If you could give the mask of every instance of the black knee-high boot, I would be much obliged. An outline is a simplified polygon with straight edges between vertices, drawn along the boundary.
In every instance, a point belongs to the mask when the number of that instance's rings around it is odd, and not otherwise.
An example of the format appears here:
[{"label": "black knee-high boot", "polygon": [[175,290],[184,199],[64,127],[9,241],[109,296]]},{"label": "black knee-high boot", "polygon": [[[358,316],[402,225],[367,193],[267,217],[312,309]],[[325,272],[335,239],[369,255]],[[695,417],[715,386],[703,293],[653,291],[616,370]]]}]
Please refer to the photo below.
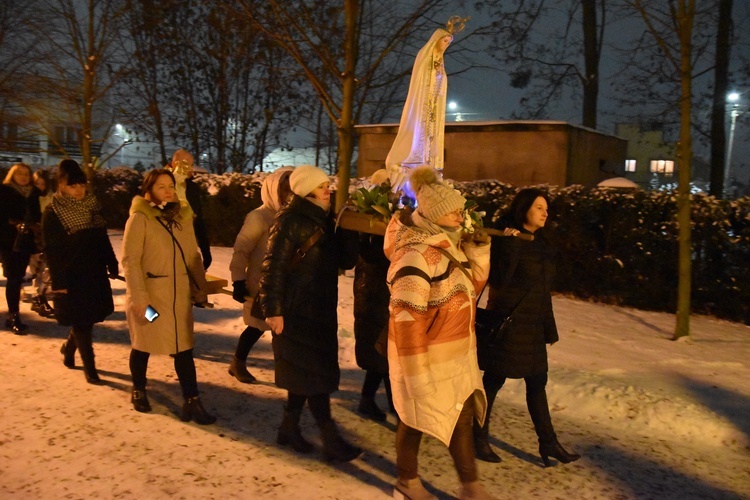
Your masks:
[{"label": "black knee-high boot", "polygon": [[489,430],[491,413],[497,393],[502,386],[502,383],[491,383],[488,379],[485,383],[485,389],[487,397],[487,409],[483,427],[475,418],[473,424],[473,433],[475,453],[476,459],[492,463],[497,463],[501,462],[501,458],[493,451],[489,443]]},{"label": "black knee-high boot", "polygon": [[326,460],[334,462],[347,462],[356,458],[362,453],[362,449],[353,445],[343,438],[339,432],[335,423],[331,417],[330,406],[330,394],[320,394],[308,397],[308,403],[314,418],[320,429],[324,448],[324,455]]},{"label": "black knee-high boot", "polygon": [[383,375],[373,370],[367,370],[365,376],[361,392],[361,397],[358,409],[359,413],[376,421],[386,421],[386,415],[377,405],[374,398],[378,388],[383,379]]},{"label": "black knee-high boot", "polygon": [[85,377],[88,383],[93,384],[101,384],[101,380],[99,377],[95,364],[95,358],[92,341],[92,333],[93,325],[74,325],[72,328],[72,333],[75,338],[77,348],[78,348],[83,364]]},{"label": "black knee-high boot", "polygon": [[277,443],[281,445],[290,445],[296,451],[302,453],[310,453],[313,449],[313,445],[304,438],[299,425],[303,408],[290,407],[288,404],[284,408],[284,417],[278,430],[277,439]]},{"label": "black knee-high boot", "polygon": [[527,393],[527,406],[539,440],[539,453],[546,467],[550,465],[549,457],[553,457],[562,463],[567,463],[575,461],[581,458],[579,454],[571,453],[567,452],[558,441],[551,421],[551,417],[547,400],[546,391],[542,390],[531,394]]}]

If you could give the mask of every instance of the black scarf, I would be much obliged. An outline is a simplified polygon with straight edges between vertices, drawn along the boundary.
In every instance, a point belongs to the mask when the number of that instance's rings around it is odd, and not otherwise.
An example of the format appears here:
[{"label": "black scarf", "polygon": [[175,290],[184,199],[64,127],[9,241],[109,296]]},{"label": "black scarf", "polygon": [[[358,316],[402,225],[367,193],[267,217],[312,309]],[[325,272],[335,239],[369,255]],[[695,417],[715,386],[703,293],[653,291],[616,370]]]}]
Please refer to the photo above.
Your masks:
[{"label": "black scarf", "polygon": [[152,206],[161,212],[161,215],[157,217],[163,221],[163,222],[170,230],[174,227],[181,231],[181,226],[177,220],[179,214],[181,209],[181,206],[179,202],[170,202],[157,205],[151,202]]}]

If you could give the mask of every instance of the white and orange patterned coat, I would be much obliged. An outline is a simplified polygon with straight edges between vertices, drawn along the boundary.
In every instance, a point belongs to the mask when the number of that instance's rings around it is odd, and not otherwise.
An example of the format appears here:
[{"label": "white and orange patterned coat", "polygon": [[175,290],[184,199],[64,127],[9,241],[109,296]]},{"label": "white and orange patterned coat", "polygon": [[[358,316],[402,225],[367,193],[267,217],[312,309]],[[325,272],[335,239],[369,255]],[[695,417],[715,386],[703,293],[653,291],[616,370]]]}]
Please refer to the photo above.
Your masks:
[{"label": "white and orange patterned coat", "polygon": [[[490,245],[462,244],[460,249],[443,233],[432,235],[412,225],[409,218],[397,215],[391,219],[386,231],[384,250],[391,263],[387,277],[391,295],[388,340],[388,358],[394,405],[400,418],[406,425],[431,435],[448,445],[464,403],[472,394],[475,398],[476,419],[483,423],[487,404],[482,382],[482,374],[478,367],[474,327],[477,293],[485,284],[489,276]],[[472,280],[435,247],[445,249],[466,268]]]}]

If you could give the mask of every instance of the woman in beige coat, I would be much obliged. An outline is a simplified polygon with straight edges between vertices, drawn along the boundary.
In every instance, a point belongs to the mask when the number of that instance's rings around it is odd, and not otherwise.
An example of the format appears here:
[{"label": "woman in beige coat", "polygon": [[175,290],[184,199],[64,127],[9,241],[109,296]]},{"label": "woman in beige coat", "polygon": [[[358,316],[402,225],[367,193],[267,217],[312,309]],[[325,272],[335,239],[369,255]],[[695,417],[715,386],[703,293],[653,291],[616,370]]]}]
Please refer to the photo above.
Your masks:
[{"label": "woman in beige coat", "polygon": [[[132,346],[130,358],[130,367],[133,380],[132,402],[136,411],[149,412],[151,408],[146,393],[146,373],[150,354],[168,354],[174,356],[174,363],[185,401],[180,418],[184,421],[194,420],[200,424],[210,424],[217,420],[204,409],[199,398],[193,352],[194,342],[192,304],[205,302],[205,273],[198,250],[192,223],[193,213],[188,204],[182,205],[177,201],[174,175],[165,168],[149,171],[143,181],[142,196],[136,196],[133,200],[124,233],[122,262],[127,286],[127,304],[126,311]],[[149,305],[160,315],[150,323],[145,317]]]}]

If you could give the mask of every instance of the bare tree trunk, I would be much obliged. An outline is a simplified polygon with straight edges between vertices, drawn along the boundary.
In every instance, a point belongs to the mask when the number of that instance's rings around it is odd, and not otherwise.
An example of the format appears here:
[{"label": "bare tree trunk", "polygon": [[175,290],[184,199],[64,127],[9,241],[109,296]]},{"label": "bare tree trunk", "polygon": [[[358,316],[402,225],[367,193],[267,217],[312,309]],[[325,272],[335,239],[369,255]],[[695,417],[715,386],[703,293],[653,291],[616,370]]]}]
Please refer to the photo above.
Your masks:
[{"label": "bare tree trunk", "polygon": [[89,0],[88,4],[87,33],[87,46],[85,50],[87,57],[87,63],[84,67],[84,75],[83,116],[81,134],[81,152],[83,163],[83,167],[87,177],[87,188],[89,192],[93,192],[93,183],[94,173],[92,161],[91,147],[92,129],[92,109],[94,98],[96,71],[99,62],[94,51],[95,43],[94,25],[95,21],[94,14],[95,8],[95,4],[94,0]]},{"label": "bare tree trunk", "polygon": [[600,40],[598,34],[596,6],[597,0],[582,0],[583,26],[584,42],[585,74],[583,78],[583,104],[582,125],[590,128],[595,129],[597,124],[597,109],[599,85]]},{"label": "bare tree trunk", "polygon": [[350,171],[354,145],[353,113],[355,89],[355,67],[358,55],[357,30],[358,8],[358,0],[345,0],[346,31],[345,36],[345,66],[343,78],[343,86],[341,115],[338,126],[339,147],[338,172],[338,185],[335,208],[338,212],[345,204],[349,196],[348,191],[350,179]]},{"label": "bare tree trunk", "polygon": [[722,198],[724,193],[726,152],[726,98],[728,87],[730,50],[731,52],[730,40],[732,24],[731,16],[733,0],[719,0],[719,14],[716,39],[716,44],[714,88],[711,122],[711,159],[710,182],[710,194],[718,198]]},{"label": "bare tree trunk", "polygon": [[691,209],[690,190],[692,151],[691,129],[692,63],[691,59],[692,37],[695,7],[695,0],[679,0],[678,15],[680,46],[681,100],[681,118],[680,141],[678,148],[678,190],[677,194],[679,255],[678,262],[678,290],[676,323],[673,341],[690,334],[691,282],[691,256],[692,252],[691,229]]}]

